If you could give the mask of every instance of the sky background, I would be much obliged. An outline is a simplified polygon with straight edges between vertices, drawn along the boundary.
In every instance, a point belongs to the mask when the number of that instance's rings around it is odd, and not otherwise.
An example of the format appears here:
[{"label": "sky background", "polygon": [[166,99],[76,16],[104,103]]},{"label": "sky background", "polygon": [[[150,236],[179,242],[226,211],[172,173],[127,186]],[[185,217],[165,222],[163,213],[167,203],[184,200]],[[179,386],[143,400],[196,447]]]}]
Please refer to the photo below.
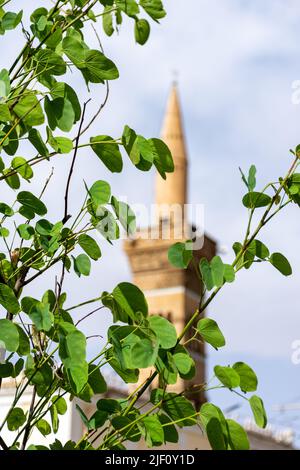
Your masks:
[{"label": "sky background", "polygon": [[[300,143],[300,106],[292,103],[292,83],[300,78],[300,8],[298,0],[190,0],[186,2],[166,0],[165,5],[168,15],[159,25],[152,25],[152,34],[148,43],[143,47],[134,44],[132,20],[126,21],[118,35],[108,39],[98,27],[106,55],[116,62],[121,78],[111,84],[109,103],[89,135],[109,134],[117,138],[122,134],[123,125],[127,124],[146,137],[159,136],[167,97],[175,72],[178,79],[190,162],[189,175],[189,203],[205,205],[205,229],[228,254],[222,255],[225,262],[232,261],[232,243],[242,239],[248,214],[240,202],[245,192],[238,170],[239,165],[246,171],[254,163],[258,171],[258,188],[285,174],[291,161],[289,150]],[[287,209],[266,228],[260,238],[271,250],[283,252],[293,265],[293,276],[285,278],[270,265],[258,264],[249,271],[241,272],[233,285],[226,286],[206,313],[218,322],[227,340],[227,346],[217,353],[208,347],[208,377],[215,364],[225,365],[244,360],[257,371],[259,378],[259,393],[264,399],[273,423],[298,427],[300,412],[281,414],[272,411],[273,405],[300,401],[300,367],[291,363],[292,343],[300,337],[299,293],[300,289],[299,208],[295,206]],[[141,173],[134,168],[126,157],[124,172],[119,175],[109,173],[90,150],[80,150],[71,192],[71,213],[82,203],[83,177],[89,185],[98,179],[108,179],[114,194],[121,197],[125,195],[129,202],[151,204],[154,197],[154,173]],[[92,277],[85,279],[67,278],[68,305],[99,295],[104,290],[111,291],[118,282],[131,279],[130,269],[120,242],[112,248],[102,241],[103,259],[93,266]],[[70,154],[38,168],[38,179],[29,189],[38,194],[53,164],[56,172],[44,200],[52,206],[48,218],[54,222],[60,219],[57,212],[61,207],[66,174],[71,158]],[[22,44],[11,31],[2,39],[0,65],[6,68]],[[109,312],[101,311],[84,325],[87,333],[102,334],[111,320]],[[240,402],[239,398],[229,393],[216,392],[209,397],[217,404],[227,407]],[[91,115],[103,98],[105,90],[99,86],[93,90],[93,101],[87,110]],[[84,100],[89,94],[78,74],[70,79]],[[35,285],[34,294],[43,293],[49,286],[42,277]],[[88,43],[97,47],[94,35],[90,30]],[[50,2],[33,0],[29,6],[44,4],[49,7]],[[244,406],[239,413],[244,416],[250,413]],[[17,9],[22,2],[16,1],[11,3]],[[28,155],[29,147],[24,146],[24,156]],[[50,281],[54,284],[55,270]]]}]

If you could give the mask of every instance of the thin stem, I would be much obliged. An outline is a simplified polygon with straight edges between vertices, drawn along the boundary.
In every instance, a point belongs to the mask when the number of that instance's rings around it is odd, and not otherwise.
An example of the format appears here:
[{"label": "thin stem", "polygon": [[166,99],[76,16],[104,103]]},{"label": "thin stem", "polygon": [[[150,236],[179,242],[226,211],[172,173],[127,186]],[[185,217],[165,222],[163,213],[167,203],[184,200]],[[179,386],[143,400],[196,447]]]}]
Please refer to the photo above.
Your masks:
[{"label": "thin stem", "polygon": [[74,167],[78,151],[79,142],[81,130],[84,122],[85,113],[87,104],[90,102],[90,98],[88,101],[84,103],[83,110],[78,132],[75,143],[75,147],[72,161],[67,181],[65,193],[65,203],[64,216],[62,220],[63,224],[65,224],[71,216],[68,213],[68,203],[69,193],[72,175],[74,170]]}]

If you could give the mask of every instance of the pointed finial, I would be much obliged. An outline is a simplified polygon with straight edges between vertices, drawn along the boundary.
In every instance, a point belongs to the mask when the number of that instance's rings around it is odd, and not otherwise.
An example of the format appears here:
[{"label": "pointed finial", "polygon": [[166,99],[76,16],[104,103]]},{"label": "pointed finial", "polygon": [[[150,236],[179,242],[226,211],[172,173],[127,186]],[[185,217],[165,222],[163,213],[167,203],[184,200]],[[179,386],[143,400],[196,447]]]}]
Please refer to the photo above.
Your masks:
[{"label": "pointed finial", "polygon": [[175,87],[179,86],[178,85],[179,73],[177,69],[174,69],[172,72],[173,79],[172,81],[172,85]]},{"label": "pointed finial", "polygon": [[173,84],[169,94],[161,134],[162,140],[168,145],[173,157],[175,168],[174,173],[169,173],[165,182],[159,174],[156,178],[156,202],[159,206],[165,204],[169,205],[176,204],[183,206],[187,201],[187,155],[180,103],[178,88]]}]

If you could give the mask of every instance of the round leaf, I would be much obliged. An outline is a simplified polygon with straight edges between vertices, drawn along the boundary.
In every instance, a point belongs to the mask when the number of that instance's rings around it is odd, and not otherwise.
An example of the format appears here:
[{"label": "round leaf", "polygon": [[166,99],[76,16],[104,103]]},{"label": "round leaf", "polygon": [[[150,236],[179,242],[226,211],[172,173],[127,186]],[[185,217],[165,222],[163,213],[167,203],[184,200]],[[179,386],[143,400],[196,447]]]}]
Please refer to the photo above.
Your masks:
[{"label": "round leaf", "polygon": [[19,312],[20,308],[19,303],[15,295],[13,290],[8,286],[4,284],[0,283],[0,303],[8,312],[12,314],[16,314]]},{"label": "round leaf", "polygon": [[177,335],[175,327],[165,318],[160,316],[151,316],[149,319],[149,325],[156,335],[159,341],[162,348],[165,349],[170,349],[174,347],[177,342]]},{"label": "round leaf", "polygon": [[135,39],[138,44],[143,45],[146,43],[149,37],[150,33],[150,26],[148,21],[144,19],[137,19],[135,23]]},{"label": "round leaf", "polygon": [[241,425],[234,421],[230,419],[226,420],[228,431],[230,448],[233,450],[249,450],[250,447],[247,435],[245,431]]},{"label": "round leaf", "polygon": [[94,260],[98,260],[101,256],[101,251],[98,245],[94,239],[88,235],[86,234],[81,234],[78,239],[78,242],[82,249],[86,252],[88,256]]},{"label": "round leaf", "polygon": [[178,242],[170,247],[168,251],[168,259],[171,264],[176,267],[182,269],[186,269],[192,259],[193,255],[191,248],[191,243],[188,242],[184,243]]},{"label": "round leaf", "polygon": [[254,416],[255,421],[258,427],[265,428],[267,424],[267,418],[266,413],[263,402],[261,398],[255,395],[254,395],[250,398],[249,402]]},{"label": "round leaf", "polygon": [[114,298],[117,303],[127,314],[131,319],[135,320],[138,312],[142,313],[146,317],[148,314],[148,307],[145,296],[141,290],[136,286],[130,283],[123,282],[117,285],[112,294]]},{"label": "round leaf", "polygon": [[26,419],[25,413],[24,413],[23,409],[16,407],[11,410],[11,411],[8,416],[7,421],[7,426],[10,431],[14,431],[16,430],[25,423]]},{"label": "round leaf", "polygon": [[271,197],[263,193],[255,192],[249,192],[244,196],[242,201],[244,206],[250,209],[261,208],[259,207],[264,207],[270,204],[272,200]]},{"label": "round leaf", "polygon": [[215,348],[217,348],[225,346],[225,339],[220,329],[219,328],[217,323],[213,320],[209,318],[202,318],[198,323],[197,328],[199,332],[205,341],[210,344]]},{"label": "round leaf", "polygon": [[270,261],[273,266],[283,274],[283,275],[288,276],[292,274],[292,269],[290,264],[286,257],[280,253],[273,253],[270,258]]},{"label": "round leaf", "polygon": [[47,213],[47,209],[43,202],[38,198],[31,193],[26,191],[22,191],[18,193],[17,198],[18,202],[24,206],[24,207],[28,208],[34,212],[35,213],[41,216],[45,215]]},{"label": "round leaf", "polygon": [[240,384],[240,378],[238,374],[235,370],[230,367],[215,366],[214,371],[214,372],[216,376],[225,387],[231,389],[238,387]]},{"label": "round leaf", "polygon": [[[108,169],[112,172],[116,172],[118,173],[122,171],[123,166],[122,157],[117,143],[114,143],[112,137],[103,135],[99,135],[90,139],[91,147],[92,149]],[[111,143],[104,143],[108,141]]]},{"label": "round leaf", "polygon": [[246,364],[242,362],[236,362],[232,367],[238,374],[240,377],[240,387],[243,392],[247,392],[256,391],[258,382],[257,377],[255,373],[251,367]]},{"label": "round leaf", "polygon": [[0,319],[0,346],[2,342],[3,342],[5,346],[5,349],[11,352],[15,352],[18,350],[19,346],[19,333],[17,327],[14,323],[9,320],[5,319]]}]

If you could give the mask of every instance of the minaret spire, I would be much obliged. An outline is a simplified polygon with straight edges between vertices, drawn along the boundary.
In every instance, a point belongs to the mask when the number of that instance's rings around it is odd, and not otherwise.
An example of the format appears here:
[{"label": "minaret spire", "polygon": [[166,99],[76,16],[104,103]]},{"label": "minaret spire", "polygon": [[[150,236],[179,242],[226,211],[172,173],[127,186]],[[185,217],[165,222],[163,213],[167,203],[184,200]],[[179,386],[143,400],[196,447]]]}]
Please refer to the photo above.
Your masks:
[{"label": "minaret spire", "polygon": [[[187,202],[187,154],[185,140],[181,110],[178,93],[177,83],[173,83],[169,96],[162,128],[161,137],[163,141],[167,144],[173,156],[175,172],[167,175],[167,180],[163,180],[159,174],[157,174],[156,181],[156,186],[155,201],[158,206],[179,204],[183,207]],[[157,212],[160,212],[159,207]]]}]

